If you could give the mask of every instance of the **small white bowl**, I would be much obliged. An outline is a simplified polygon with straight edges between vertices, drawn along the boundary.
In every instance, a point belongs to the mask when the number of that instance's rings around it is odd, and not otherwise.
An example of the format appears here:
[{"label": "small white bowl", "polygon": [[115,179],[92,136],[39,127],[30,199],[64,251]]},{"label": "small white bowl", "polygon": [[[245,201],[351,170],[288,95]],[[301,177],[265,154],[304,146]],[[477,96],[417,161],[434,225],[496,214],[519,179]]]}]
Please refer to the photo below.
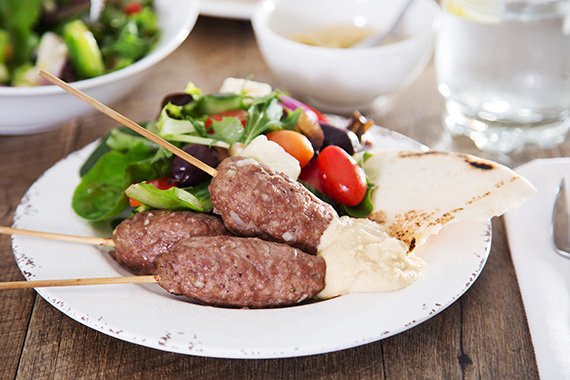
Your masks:
[{"label": "small white bowl", "polygon": [[415,0],[401,22],[400,29],[406,38],[398,42],[375,47],[342,49],[311,46],[291,40],[290,36],[300,33],[312,32],[326,27],[348,25],[370,28],[380,32],[389,27],[407,0],[264,0],[258,5],[252,19],[255,35],[263,57],[270,68],[291,93],[301,97],[325,111],[349,112],[355,109],[366,109],[379,97],[393,93],[412,82],[425,67],[432,54],[434,36],[441,8],[432,0]]},{"label": "small white bowl", "polygon": [[[174,51],[186,38],[195,24],[199,11],[199,0],[155,0],[155,6],[158,17],[161,33],[160,38],[154,50],[150,54],[133,64],[121,70],[90,79],[74,82],[72,85],[105,104],[111,103],[128,93],[133,87],[144,79],[146,71]],[[66,121],[92,111],[92,107],[65,92],[55,85],[35,87],[0,87],[0,135],[15,135],[35,133],[51,129]]]}]

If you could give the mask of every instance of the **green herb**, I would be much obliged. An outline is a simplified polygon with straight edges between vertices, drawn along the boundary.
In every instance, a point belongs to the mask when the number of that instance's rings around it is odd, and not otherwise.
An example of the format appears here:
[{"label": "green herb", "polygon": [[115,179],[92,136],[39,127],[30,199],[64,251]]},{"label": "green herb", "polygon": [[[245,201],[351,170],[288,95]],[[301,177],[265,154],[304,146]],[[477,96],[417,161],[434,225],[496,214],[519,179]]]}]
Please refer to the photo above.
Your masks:
[{"label": "green herb", "polygon": [[13,48],[13,53],[9,64],[13,67],[22,65],[26,63],[30,60],[39,39],[33,29],[40,16],[42,2],[39,0],[0,0],[0,25],[7,31],[10,36],[10,41]]},{"label": "green herb", "polygon": [[115,61],[114,64],[108,64],[114,70],[121,69],[117,66],[123,66],[129,62],[135,62],[141,58],[150,50],[152,42],[144,38],[139,32],[139,28],[137,24],[134,20],[129,20],[121,29],[116,40],[112,43],[102,48],[103,55],[112,56]]},{"label": "green herb", "polygon": [[358,160],[358,165],[363,168],[366,161],[371,158],[374,154],[370,152],[366,151],[362,153],[362,154]]},{"label": "green herb", "polygon": [[362,201],[358,205],[354,206],[342,206],[347,215],[357,218],[365,218],[369,216],[372,212],[374,207],[372,200],[372,193],[376,187],[374,184],[368,183],[367,190],[365,195]]},{"label": "green herb", "polygon": [[297,110],[286,112],[286,116],[282,119],[283,129],[294,130],[300,116],[302,112],[305,112],[300,108],[295,109]]},{"label": "green herb", "polygon": [[157,15],[152,10],[149,6],[145,6],[140,12],[136,13],[131,16],[131,20],[135,22],[140,30],[142,35],[149,36],[153,36],[159,32]]},{"label": "green herb", "polygon": [[248,110],[246,121],[246,125],[243,136],[241,140],[246,145],[250,143],[254,138],[269,130],[275,129],[283,129],[283,124],[281,118],[283,114],[283,108],[278,102],[277,95],[273,94],[267,97],[259,98],[255,99],[253,103]]},{"label": "green herb", "polygon": [[[347,215],[358,218],[364,218],[369,216],[373,212],[374,206],[372,199],[372,193],[377,187],[366,175],[367,189],[365,196],[362,201],[358,205],[350,207],[351,206],[342,206]],[[368,152],[364,152],[358,160],[358,165],[363,168],[365,162],[373,156],[373,153]]]}]

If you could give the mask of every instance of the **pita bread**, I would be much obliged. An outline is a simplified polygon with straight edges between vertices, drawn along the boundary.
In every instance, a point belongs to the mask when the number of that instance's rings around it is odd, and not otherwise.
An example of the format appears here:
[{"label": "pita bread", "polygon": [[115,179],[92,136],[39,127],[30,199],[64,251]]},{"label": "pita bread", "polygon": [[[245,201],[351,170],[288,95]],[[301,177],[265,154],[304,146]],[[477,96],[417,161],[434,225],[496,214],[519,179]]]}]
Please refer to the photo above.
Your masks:
[{"label": "pita bread", "polygon": [[411,252],[431,235],[438,233],[442,227],[450,223],[466,220],[488,220],[522,204],[536,189],[530,182],[510,169],[494,162],[465,154],[431,151],[425,152],[403,151],[378,151],[365,162],[364,168],[368,176],[378,186],[373,195],[374,210],[370,218],[384,226],[390,235],[403,241]]}]

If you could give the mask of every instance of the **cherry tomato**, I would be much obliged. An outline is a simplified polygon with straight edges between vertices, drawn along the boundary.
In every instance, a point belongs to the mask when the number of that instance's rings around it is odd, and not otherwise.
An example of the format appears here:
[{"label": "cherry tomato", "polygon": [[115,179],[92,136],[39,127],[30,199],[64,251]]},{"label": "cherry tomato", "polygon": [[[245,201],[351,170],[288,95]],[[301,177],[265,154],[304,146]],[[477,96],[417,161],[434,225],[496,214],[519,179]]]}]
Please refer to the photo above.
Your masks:
[{"label": "cherry tomato", "polygon": [[130,3],[129,3],[124,6],[123,10],[126,14],[130,16],[134,14],[139,13],[143,8],[141,4],[137,2],[132,2]]},{"label": "cherry tomato", "polygon": [[313,147],[307,137],[300,133],[290,130],[279,130],[267,134],[267,138],[281,146],[283,149],[297,160],[302,168],[307,165],[314,155]]},{"label": "cherry tomato", "polygon": [[209,116],[207,120],[206,118],[205,125],[206,129],[209,129],[214,121],[221,121],[225,117],[234,117],[238,119],[241,123],[243,127],[245,127],[247,114],[246,110],[237,109],[239,110],[232,110],[226,111]]},{"label": "cherry tomato", "polygon": [[303,168],[299,176],[299,180],[303,182],[317,190],[322,193],[324,193],[321,185],[317,159],[313,159]]},{"label": "cherry tomato", "polygon": [[325,194],[329,196],[334,200],[344,205],[351,206],[356,206],[362,201],[366,193],[367,187],[365,174],[362,168],[358,166],[355,160],[341,148],[337,146],[328,146],[321,151],[317,159],[321,183]]},{"label": "cherry tomato", "polygon": [[[175,184],[167,177],[161,177],[154,179],[145,181],[145,183],[150,184],[151,184],[158,189],[162,190],[166,190],[170,188],[175,186]],[[129,198],[129,205],[132,207],[138,207],[142,204],[139,201],[132,198]]]}]

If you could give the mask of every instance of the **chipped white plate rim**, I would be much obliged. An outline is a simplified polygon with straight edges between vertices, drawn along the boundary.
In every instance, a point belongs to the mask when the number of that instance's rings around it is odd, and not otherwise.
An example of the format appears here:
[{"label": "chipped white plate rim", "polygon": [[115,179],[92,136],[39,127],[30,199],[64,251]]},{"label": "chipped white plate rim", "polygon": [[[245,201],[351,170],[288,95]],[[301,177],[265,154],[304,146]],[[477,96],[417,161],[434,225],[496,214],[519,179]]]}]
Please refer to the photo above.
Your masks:
[{"label": "chipped white plate rim", "polygon": [[[261,310],[227,309],[196,305],[166,293],[157,285],[111,285],[37,289],[38,293],[58,310],[84,325],[121,340],[165,351],[209,357],[253,359],[303,356],[341,350],[380,340],[411,328],[439,313],[459,298],[474,282],[484,267],[490,249],[491,237],[491,222],[465,222],[447,226],[440,234],[432,238],[416,252],[429,264],[421,278],[409,287],[395,292],[376,294],[353,294],[324,301],[286,308]],[[15,227],[88,236],[102,235],[95,228],[75,215],[69,206],[72,192],[79,180],[79,167],[95,147],[95,142],[63,159],[47,171],[27,191],[15,213]],[[105,254],[93,246],[13,236],[13,254],[26,279],[43,279],[120,276],[129,274]],[[426,149],[423,145],[403,135],[381,128],[374,128],[377,149]]]}]

